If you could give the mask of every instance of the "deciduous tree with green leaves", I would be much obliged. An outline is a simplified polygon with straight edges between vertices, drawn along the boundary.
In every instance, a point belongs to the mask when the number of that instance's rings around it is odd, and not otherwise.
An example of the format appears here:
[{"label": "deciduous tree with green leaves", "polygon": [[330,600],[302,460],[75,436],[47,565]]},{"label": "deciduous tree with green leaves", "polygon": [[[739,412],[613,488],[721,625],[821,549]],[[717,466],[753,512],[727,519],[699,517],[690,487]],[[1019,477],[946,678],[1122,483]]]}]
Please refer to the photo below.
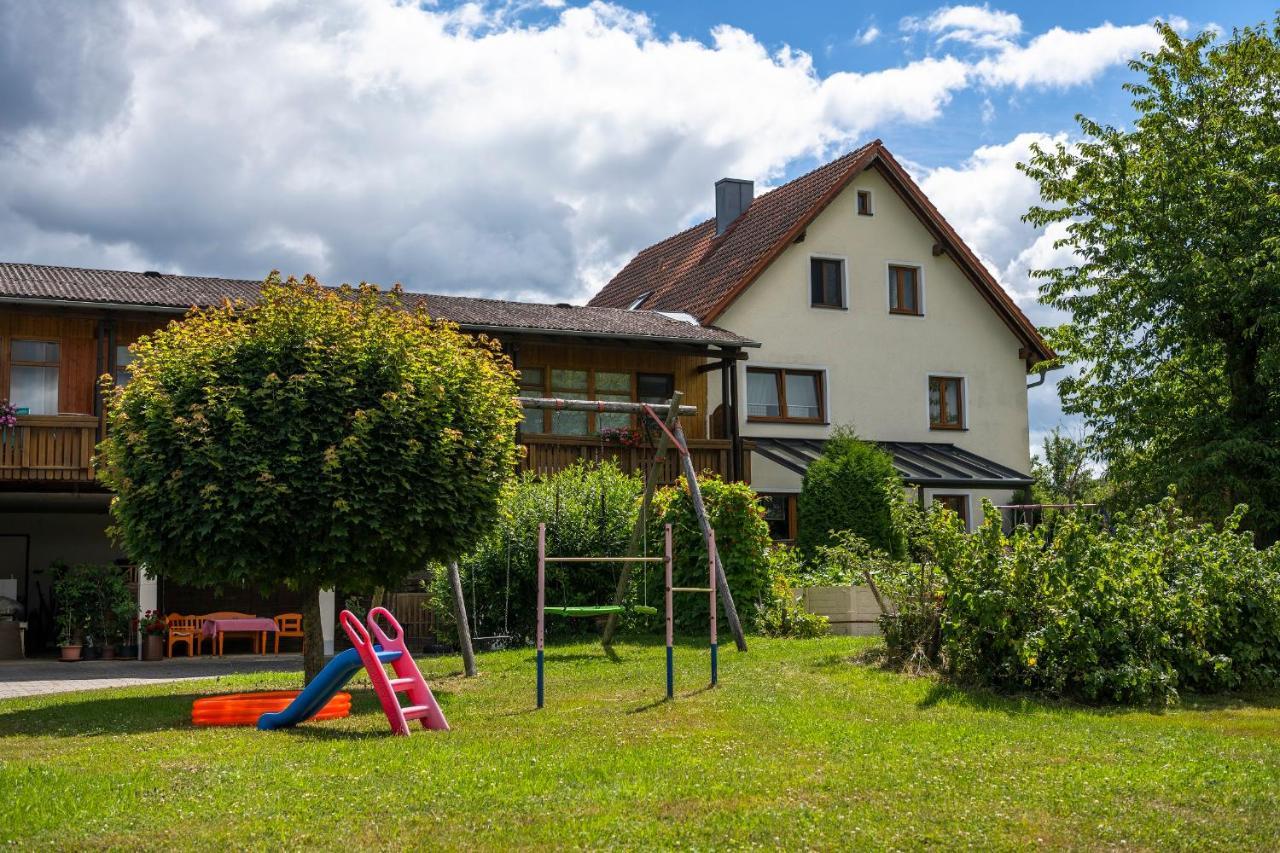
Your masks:
[{"label": "deciduous tree with green leaves", "polygon": [[359,594],[395,584],[430,562],[457,558],[495,522],[499,492],[516,463],[515,427],[520,415],[512,366],[496,345],[402,306],[400,294],[366,286],[334,290],[271,275],[257,302],[199,310],[136,343],[129,384],[107,394],[108,435],[98,449],[97,462],[103,481],[114,490],[112,531],[131,558],[178,582],[208,587],[292,587],[304,596],[304,663],[308,682],[324,663],[317,592],[334,585]]},{"label": "deciduous tree with green leaves", "polygon": [[1059,428],[1054,428],[1045,436],[1042,452],[1032,458],[1032,475],[1035,480],[1032,489],[1032,497],[1035,502],[1051,504],[1071,504],[1097,501],[1101,497],[1104,487],[1102,479],[1091,469],[1089,462],[1089,451],[1086,441],[1065,433]]},{"label": "deciduous tree with green leaves", "polygon": [[1131,64],[1143,79],[1127,85],[1137,116],[1130,127],[1112,127],[1080,116],[1081,141],[1036,148],[1021,170],[1039,182],[1043,203],[1031,209],[1025,219],[1063,234],[1057,245],[1075,251],[1075,265],[1038,271],[1043,302],[1070,313],[1071,319],[1051,332],[1050,341],[1063,358],[1080,366],[1079,374],[1059,382],[1066,412],[1084,415],[1094,450],[1106,461],[1111,482],[1133,503],[1160,498],[1170,483],[1201,517],[1223,520],[1238,502],[1250,505],[1244,522],[1266,543],[1280,538],[1280,24],[1240,30],[1225,39],[1212,32],[1185,40],[1168,25],[1159,25],[1164,46]]}]

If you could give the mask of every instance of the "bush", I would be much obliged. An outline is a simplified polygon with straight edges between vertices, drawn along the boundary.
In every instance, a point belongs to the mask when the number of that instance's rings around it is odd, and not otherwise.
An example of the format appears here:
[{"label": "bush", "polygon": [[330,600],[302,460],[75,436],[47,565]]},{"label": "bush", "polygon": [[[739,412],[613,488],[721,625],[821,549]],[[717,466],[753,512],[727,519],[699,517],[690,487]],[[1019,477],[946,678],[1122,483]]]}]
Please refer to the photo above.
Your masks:
[{"label": "bush", "polygon": [[[771,600],[768,556],[771,548],[768,526],[756,494],[748,484],[725,481],[715,475],[698,479],[709,521],[716,534],[717,546],[740,618],[746,621],[757,604]],[[674,586],[705,587],[709,580],[707,548],[683,477],[677,484],[658,490],[653,501],[653,520],[649,525],[651,553],[661,553],[663,524],[672,524],[675,556]],[[675,622],[677,630],[692,632],[706,630],[708,617],[706,600],[686,593],[675,598]],[[650,602],[662,601],[662,576],[650,578]],[[721,609],[721,626],[726,627]]]},{"label": "bush", "polygon": [[[838,535],[834,544],[819,549],[823,560],[842,576],[850,578],[853,584],[869,586],[881,609],[878,621],[884,637],[888,660],[914,672],[933,671],[939,664],[942,591],[942,576],[930,561],[916,562],[893,558],[873,548],[855,534],[847,531]],[[938,524],[963,536],[963,525],[954,513],[935,504],[932,508],[915,516],[917,524]]]},{"label": "bush", "polygon": [[[474,549],[459,561],[465,596],[473,623],[483,636],[502,633],[509,571],[510,593],[507,621],[510,633],[520,641],[533,638],[536,625],[537,526],[545,521],[547,554],[557,556],[624,556],[635,522],[642,485],[640,477],[623,474],[614,462],[595,464],[580,461],[545,478],[528,472],[507,484],[499,498],[499,521]],[[571,566],[551,564],[546,571],[546,604],[588,605],[612,603],[619,566]],[[446,636],[443,624],[452,624],[452,596],[444,569],[437,568],[429,585],[436,601],[447,602],[440,636]],[[595,629],[593,620],[549,618],[548,630],[554,635],[579,634]],[[661,569],[650,565],[647,572],[661,583]],[[631,600],[642,592],[637,580]],[[632,572],[643,580],[644,570],[636,567]],[[655,602],[661,610],[661,593]]]},{"label": "bush", "polygon": [[770,637],[811,638],[825,635],[829,630],[828,617],[808,612],[798,600],[796,594],[797,588],[805,585],[802,580],[806,575],[804,567],[795,549],[781,544],[769,552],[767,561],[770,583],[767,599],[757,604],[754,625],[756,631]]},{"label": "bush", "polygon": [[1170,497],[1106,531],[1098,519],[1078,514],[1063,515],[1052,534],[1020,528],[1010,538],[1003,537],[994,511],[972,537],[934,525],[934,557],[946,578],[942,632],[944,654],[953,673],[964,680],[1002,688],[1030,689],[1092,701],[1157,704],[1175,702],[1180,688],[1203,692],[1242,689],[1275,689],[1280,681],[1280,549],[1255,550],[1249,535],[1238,531],[1243,506],[1219,530],[1184,517]]},{"label": "bush", "polygon": [[900,478],[893,466],[891,457],[874,445],[860,440],[847,428],[838,428],[826,443],[822,456],[809,465],[804,476],[797,509],[798,515],[797,544],[805,560],[814,561],[818,556],[817,548],[832,543],[832,531],[853,531],[872,547],[897,558],[904,554],[903,538],[895,527],[893,505],[902,490]]}]

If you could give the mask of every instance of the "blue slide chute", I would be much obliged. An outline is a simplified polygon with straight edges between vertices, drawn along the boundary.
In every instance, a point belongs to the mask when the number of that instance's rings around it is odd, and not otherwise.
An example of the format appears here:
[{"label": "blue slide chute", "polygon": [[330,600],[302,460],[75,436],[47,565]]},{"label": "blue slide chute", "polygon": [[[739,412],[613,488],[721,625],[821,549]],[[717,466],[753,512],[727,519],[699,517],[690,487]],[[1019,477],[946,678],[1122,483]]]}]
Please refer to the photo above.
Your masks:
[{"label": "blue slide chute", "polygon": [[[357,650],[353,648],[336,655],[304,690],[282,711],[264,714],[258,719],[257,728],[263,731],[295,726],[311,718],[323,708],[326,704],[364,665]],[[374,646],[379,662],[386,664],[398,660],[403,653],[399,651],[383,651],[381,646]]]}]

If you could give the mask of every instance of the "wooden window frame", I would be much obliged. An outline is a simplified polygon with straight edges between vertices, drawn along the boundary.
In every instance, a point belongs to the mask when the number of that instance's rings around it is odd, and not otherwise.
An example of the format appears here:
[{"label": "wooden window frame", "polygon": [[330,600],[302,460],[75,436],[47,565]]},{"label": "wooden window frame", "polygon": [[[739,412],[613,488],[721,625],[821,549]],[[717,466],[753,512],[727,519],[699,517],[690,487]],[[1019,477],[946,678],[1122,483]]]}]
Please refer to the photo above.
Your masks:
[{"label": "wooden window frame", "polygon": [[[65,346],[61,337],[32,337],[20,335],[8,336],[7,343],[3,348],[6,361],[4,368],[4,390],[6,400],[10,400],[12,395],[12,373],[14,368],[19,366],[42,367],[55,367],[58,371],[58,388],[54,416],[61,412],[63,397],[62,381],[64,376],[63,372],[62,357],[65,352]],[[31,342],[57,345],[59,354],[58,362],[21,360],[14,357],[13,347],[16,342]]]},{"label": "wooden window frame", "polygon": [[[747,368],[748,377],[753,373],[770,373],[774,375],[778,396],[780,416],[747,415],[747,423],[780,423],[825,425],[827,412],[825,395],[826,389],[824,371],[813,369],[799,369],[776,367],[751,366]],[[791,417],[785,414],[788,410],[785,392],[785,377],[789,374],[811,376],[815,379],[817,394],[819,414],[816,418],[803,418]]]},{"label": "wooden window frame", "polygon": [[874,210],[872,198],[872,194],[870,190],[856,190],[856,211],[858,215],[865,216],[874,216]]},{"label": "wooden window frame", "polygon": [[[970,531],[970,495],[961,493],[936,493],[931,496],[931,500],[952,509],[962,521],[966,531]],[[953,505],[949,502],[958,502],[958,509]]]},{"label": "wooden window frame", "polygon": [[[891,263],[887,265],[888,273],[888,297],[889,313],[895,315],[924,317],[924,303],[923,270],[917,265],[898,263]],[[906,291],[901,273],[907,271],[914,272],[915,310],[902,307],[905,302],[904,298]],[[896,296],[898,308],[894,306]]]},{"label": "wooden window frame", "polygon": [[761,492],[760,497],[768,499],[772,502],[778,500],[782,501],[785,522],[787,529],[787,537],[773,539],[774,542],[788,544],[794,543],[798,535],[797,504],[798,494],[791,492]]},{"label": "wooden window frame", "polygon": [[[543,381],[540,389],[536,389],[541,397],[552,397],[551,380],[553,370],[581,370],[587,373],[587,388],[584,399],[596,400],[596,371],[630,375],[629,392],[631,402],[638,402],[638,378],[639,374],[669,376],[673,390],[676,385],[676,376],[675,372],[646,369],[623,369],[584,367],[559,367],[546,364],[531,364],[524,369],[540,369],[543,373]],[[554,412],[550,410],[542,410],[543,428],[541,432],[526,434],[541,436],[556,436],[586,439],[598,437],[597,412],[587,412],[587,432],[581,435],[554,433],[551,428]],[[517,386],[519,391],[535,390],[535,386],[520,381]],[[637,416],[631,415],[631,427],[635,428]]]},{"label": "wooden window frame", "polygon": [[[826,310],[848,310],[847,258],[837,256],[810,255],[809,260],[809,276],[808,281],[809,307]],[[821,263],[834,263],[839,265],[839,304],[832,304],[814,301],[814,266]]]},{"label": "wooden window frame", "polygon": [[932,391],[932,387],[935,382],[953,382],[957,384],[957,397],[959,410],[956,424],[946,423],[946,417],[949,411],[946,406],[946,396],[940,389],[939,398],[939,421],[934,422],[931,412],[927,411],[930,430],[939,430],[962,431],[967,429],[967,396],[966,381],[964,377],[956,376],[938,375],[929,375],[926,396],[926,407],[928,411],[928,396]]}]

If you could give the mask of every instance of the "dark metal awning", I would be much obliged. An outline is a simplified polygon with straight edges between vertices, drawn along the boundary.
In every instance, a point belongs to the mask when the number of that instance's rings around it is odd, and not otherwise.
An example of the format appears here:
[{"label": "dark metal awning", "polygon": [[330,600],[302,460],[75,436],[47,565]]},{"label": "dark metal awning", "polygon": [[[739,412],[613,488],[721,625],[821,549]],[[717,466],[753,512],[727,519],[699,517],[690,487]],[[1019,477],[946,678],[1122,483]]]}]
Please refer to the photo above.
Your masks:
[{"label": "dark metal awning", "polygon": [[[1030,486],[1033,481],[1031,477],[948,443],[877,441],[878,445],[892,456],[895,467],[906,483],[913,486],[1014,489]],[[755,453],[802,476],[809,463],[821,455],[825,440],[775,437],[749,437]]]}]

